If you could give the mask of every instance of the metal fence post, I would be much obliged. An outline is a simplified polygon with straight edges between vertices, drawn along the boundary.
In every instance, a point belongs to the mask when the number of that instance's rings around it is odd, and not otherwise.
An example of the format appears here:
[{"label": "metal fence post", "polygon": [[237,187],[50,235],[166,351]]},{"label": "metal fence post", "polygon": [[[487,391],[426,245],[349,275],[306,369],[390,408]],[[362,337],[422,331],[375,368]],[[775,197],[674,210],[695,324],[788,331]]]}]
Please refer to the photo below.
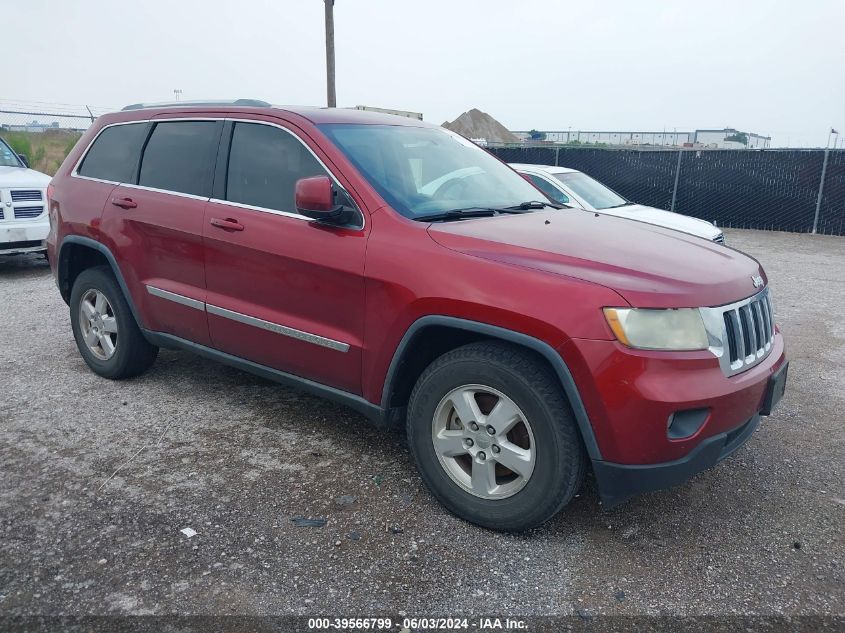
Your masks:
[{"label": "metal fence post", "polygon": [[816,234],[817,232],[820,209],[823,197],[823,193],[830,149],[825,149],[820,182],[812,230],[812,234]]},{"label": "metal fence post", "polygon": [[561,148],[557,147],[555,149],[555,166],[559,166],[559,153],[560,149]]},{"label": "metal fence post", "polygon": [[679,181],[679,177],[680,173],[683,150],[678,150],[678,158],[676,166],[676,171],[670,207],[670,211],[674,211]]}]

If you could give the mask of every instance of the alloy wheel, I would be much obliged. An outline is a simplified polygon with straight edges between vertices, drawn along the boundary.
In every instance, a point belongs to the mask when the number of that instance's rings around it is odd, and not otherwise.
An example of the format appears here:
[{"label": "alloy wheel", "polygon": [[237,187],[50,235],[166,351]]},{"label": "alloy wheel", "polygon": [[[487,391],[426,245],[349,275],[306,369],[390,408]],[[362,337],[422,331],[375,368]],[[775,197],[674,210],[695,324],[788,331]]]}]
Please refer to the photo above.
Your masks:
[{"label": "alloy wheel", "polygon": [[536,455],[534,436],[527,418],[518,406],[505,394],[489,386],[474,384],[454,388],[438,404],[432,422],[432,440],[439,462],[451,479],[467,492],[483,499],[501,499],[514,495],[527,484],[534,470]]},{"label": "alloy wheel", "polygon": [[108,360],[115,354],[118,335],[118,327],[113,308],[104,293],[96,289],[89,289],[82,296],[79,306],[79,324],[84,342],[92,354],[100,360]]}]

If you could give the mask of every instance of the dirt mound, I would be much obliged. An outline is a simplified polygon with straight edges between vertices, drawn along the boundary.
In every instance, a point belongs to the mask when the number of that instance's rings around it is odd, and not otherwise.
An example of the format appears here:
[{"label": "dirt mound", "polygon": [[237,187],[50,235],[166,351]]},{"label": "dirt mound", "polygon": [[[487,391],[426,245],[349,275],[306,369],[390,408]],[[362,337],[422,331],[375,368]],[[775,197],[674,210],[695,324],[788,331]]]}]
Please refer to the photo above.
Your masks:
[{"label": "dirt mound", "polygon": [[490,115],[474,108],[460,116],[452,122],[444,122],[441,126],[458,133],[468,138],[482,138],[492,143],[516,143],[521,140]]}]

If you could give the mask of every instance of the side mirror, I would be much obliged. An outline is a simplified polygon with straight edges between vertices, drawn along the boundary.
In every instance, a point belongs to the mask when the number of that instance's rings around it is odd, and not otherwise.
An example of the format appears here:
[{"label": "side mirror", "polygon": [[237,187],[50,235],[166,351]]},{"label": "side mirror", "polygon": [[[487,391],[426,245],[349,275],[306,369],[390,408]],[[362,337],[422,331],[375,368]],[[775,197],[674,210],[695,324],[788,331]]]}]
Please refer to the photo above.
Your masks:
[{"label": "side mirror", "polygon": [[24,154],[18,154],[18,156],[21,161],[24,165],[25,167],[29,168],[30,166],[27,156]]},{"label": "side mirror", "polygon": [[295,184],[295,204],[298,212],[305,216],[327,224],[340,225],[350,224],[353,219],[355,211],[349,207],[336,204],[331,180],[326,176],[316,176],[299,179]]}]

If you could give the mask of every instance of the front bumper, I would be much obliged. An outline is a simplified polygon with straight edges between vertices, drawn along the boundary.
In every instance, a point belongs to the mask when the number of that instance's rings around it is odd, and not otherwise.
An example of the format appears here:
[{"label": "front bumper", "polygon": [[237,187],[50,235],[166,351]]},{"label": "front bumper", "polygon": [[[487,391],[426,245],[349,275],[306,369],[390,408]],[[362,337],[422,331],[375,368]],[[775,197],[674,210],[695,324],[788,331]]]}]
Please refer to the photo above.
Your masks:
[{"label": "front bumper", "polygon": [[751,436],[759,424],[760,414],[754,416],[734,430],[716,435],[704,440],[690,453],[685,457],[671,462],[645,465],[633,465],[619,464],[597,460],[593,462],[593,467],[603,505],[607,510],[638,494],[672,487],[685,481],[696,474],[713,467],[743,445]]},{"label": "front bumper", "polygon": [[594,460],[593,465],[602,500],[606,508],[610,508],[637,494],[671,487],[688,479],[692,476],[716,465],[742,446],[752,435],[759,424],[761,415],[769,415],[784,393],[789,363],[785,363],[769,378],[761,410],[737,428],[710,437],[700,442],[696,448],[683,458],[671,462],[646,465],[627,465]]},{"label": "front bumper", "polygon": [[46,239],[50,229],[48,217],[44,216],[43,218],[27,221],[10,221],[0,222],[0,254],[5,255],[32,252],[46,251]]},{"label": "front bumper", "polygon": [[[761,415],[768,415],[783,391],[787,368],[783,339],[779,331],[775,335],[770,354],[758,364],[734,376],[725,376],[716,357],[709,352],[654,352],[631,350],[614,341],[572,340],[560,349],[571,369],[591,424],[599,454],[591,456],[600,494],[606,506],[613,506],[638,493],[670,487],[718,463],[746,442],[757,426]],[[679,419],[693,420],[694,424],[685,433],[677,433],[673,422]]]}]

